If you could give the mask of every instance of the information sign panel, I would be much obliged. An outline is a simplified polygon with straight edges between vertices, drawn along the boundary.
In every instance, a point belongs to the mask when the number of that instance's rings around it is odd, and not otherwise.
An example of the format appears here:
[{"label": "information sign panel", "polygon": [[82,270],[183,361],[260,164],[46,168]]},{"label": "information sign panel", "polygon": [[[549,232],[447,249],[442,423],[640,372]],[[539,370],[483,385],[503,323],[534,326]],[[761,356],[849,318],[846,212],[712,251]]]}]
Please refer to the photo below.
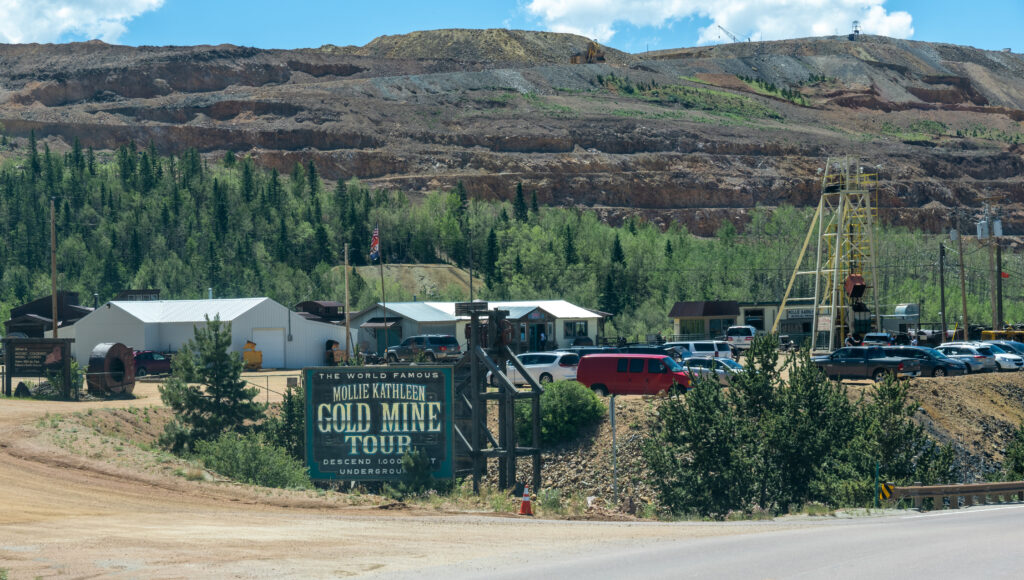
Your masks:
[{"label": "information sign panel", "polygon": [[399,480],[403,476],[402,457],[408,451],[417,450],[425,454],[435,478],[453,478],[453,371],[451,367],[407,366],[403,367],[323,367],[304,369],[306,409],[306,457],[311,479],[370,481]]}]

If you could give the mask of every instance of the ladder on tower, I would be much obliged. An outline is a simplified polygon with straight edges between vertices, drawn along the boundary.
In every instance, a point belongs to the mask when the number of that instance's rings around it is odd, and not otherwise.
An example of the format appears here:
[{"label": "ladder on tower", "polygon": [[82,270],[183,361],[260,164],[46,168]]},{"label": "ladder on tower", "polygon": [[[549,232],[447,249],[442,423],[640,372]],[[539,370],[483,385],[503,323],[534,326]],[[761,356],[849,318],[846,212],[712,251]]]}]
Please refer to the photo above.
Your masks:
[{"label": "ladder on tower", "polygon": [[[789,303],[812,304],[811,349],[815,351],[831,351],[843,345],[847,336],[869,332],[872,328],[880,329],[874,226],[877,221],[876,205],[871,198],[877,194],[877,173],[865,173],[855,158],[829,158],[822,173],[821,197],[771,331],[776,333]],[[791,297],[794,287],[800,278],[812,277],[811,281],[800,284],[800,289],[809,293],[813,287],[813,296]],[[816,240],[813,264],[804,264],[812,238]]]}]

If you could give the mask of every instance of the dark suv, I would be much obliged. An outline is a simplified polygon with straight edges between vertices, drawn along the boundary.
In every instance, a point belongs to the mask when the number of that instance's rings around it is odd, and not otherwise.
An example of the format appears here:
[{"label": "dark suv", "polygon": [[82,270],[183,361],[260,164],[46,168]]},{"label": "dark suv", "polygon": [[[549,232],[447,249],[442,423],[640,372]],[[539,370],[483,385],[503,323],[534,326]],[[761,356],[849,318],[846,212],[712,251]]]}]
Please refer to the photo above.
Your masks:
[{"label": "dark suv", "polygon": [[135,351],[134,355],[135,361],[135,377],[142,377],[157,374],[166,374],[170,372],[171,368],[171,361],[170,356],[152,351]]},{"label": "dark suv", "polygon": [[386,357],[389,362],[408,361],[416,360],[420,357],[429,362],[458,359],[462,354],[460,345],[455,337],[450,335],[417,335],[406,338],[398,345],[387,348]]},{"label": "dark suv", "polygon": [[938,377],[950,375],[962,375],[968,373],[968,367],[964,362],[950,358],[937,350],[927,347],[901,346],[882,347],[886,354],[890,356],[919,359],[921,366],[921,376],[927,376]]}]

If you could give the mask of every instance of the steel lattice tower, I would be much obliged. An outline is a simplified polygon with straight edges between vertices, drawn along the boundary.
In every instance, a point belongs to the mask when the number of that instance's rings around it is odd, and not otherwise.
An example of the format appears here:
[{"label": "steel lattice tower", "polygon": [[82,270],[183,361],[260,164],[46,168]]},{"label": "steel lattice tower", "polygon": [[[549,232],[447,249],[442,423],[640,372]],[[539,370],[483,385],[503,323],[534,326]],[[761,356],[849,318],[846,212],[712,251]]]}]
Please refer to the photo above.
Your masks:
[{"label": "steel lattice tower", "polygon": [[[877,215],[872,199],[878,175],[865,173],[854,158],[829,158],[823,171],[821,198],[781,305],[773,332],[777,330],[779,320],[783,317],[787,301],[813,303],[812,350],[833,350],[842,345],[847,335],[869,332],[873,321],[875,329],[880,328],[879,316],[874,228]],[[797,276],[813,275],[814,297],[789,298]],[[809,242],[816,232],[817,236],[815,265],[813,270],[801,270]]]}]

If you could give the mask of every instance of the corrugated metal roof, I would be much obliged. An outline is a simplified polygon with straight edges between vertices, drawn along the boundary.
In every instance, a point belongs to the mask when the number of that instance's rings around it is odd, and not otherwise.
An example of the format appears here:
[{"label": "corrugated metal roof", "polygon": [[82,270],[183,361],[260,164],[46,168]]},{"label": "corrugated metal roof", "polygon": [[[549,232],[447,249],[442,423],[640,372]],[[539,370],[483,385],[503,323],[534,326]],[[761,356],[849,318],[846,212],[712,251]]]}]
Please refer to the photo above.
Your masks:
[{"label": "corrugated metal roof", "polygon": [[506,309],[518,307],[541,308],[550,314],[559,319],[588,318],[590,319],[602,317],[594,312],[578,306],[564,300],[537,300],[529,301],[489,302],[490,309]]},{"label": "corrugated metal roof", "polygon": [[148,323],[187,322],[204,322],[207,316],[212,319],[219,315],[221,321],[231,321],[266,301],[270,301],[269,297],[252,298],[202,300],[121,301],[115,301],[110,303],[143,322]]},{"label": "corrugated metal roof", "polygon": [[498,309],[509,311],[508,320],[519,320],[523,318],[533,311],[537,309],[536,305],[532,307],[528,306],[521,306],[517,307],[502,307]]},{"label": "corrugated metal roof", "polygon": [[400,303],[387,303],[387,309],[403,317],[419,322],[453,322],[457,320],[453,314],[449,314],[425,302],[404,302]]},{"label": "corrugated metal roof", "polygon": [[[520,301],[488,302],[488,309],[518,310],[515,311],[524,315],[535,308],[540,308],[556,318],[562,319],[569,318],[602,318],[601,313],[580,307],[564,300],[540,300],[530,301]],[[427,304],[454,317],[455,302],[423,302]],[[513,314],[510,318],[515,319],[520,317]],[[469,317],[459,317],[465,319]]]}]

